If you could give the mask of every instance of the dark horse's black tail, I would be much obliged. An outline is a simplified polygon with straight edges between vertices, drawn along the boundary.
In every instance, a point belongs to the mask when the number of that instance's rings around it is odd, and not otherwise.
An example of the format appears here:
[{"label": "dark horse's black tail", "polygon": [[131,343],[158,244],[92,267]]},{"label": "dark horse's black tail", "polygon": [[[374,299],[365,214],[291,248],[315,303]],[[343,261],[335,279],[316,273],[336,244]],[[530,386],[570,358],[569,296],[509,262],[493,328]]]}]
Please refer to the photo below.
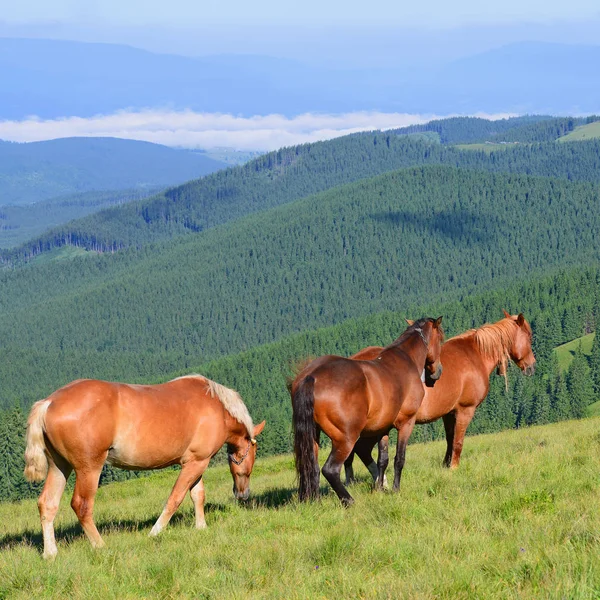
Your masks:
[{"label": "dark horse's black tail", "polygon": [[317,498],[319,494],[319,467],[315,456],[314,445],[316,438],[316,426],[314,420],[314,378],[309,376],[301,382],[292,398],[295,463],[299,481],[299,497],[300,501]]}]

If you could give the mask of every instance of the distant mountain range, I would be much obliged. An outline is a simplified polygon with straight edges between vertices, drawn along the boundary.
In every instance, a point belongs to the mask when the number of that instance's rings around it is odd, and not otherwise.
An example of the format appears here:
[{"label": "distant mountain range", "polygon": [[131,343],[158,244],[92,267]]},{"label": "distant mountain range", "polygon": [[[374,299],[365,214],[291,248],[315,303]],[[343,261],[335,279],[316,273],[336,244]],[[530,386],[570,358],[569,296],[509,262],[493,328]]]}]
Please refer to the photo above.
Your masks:
[{"label": "distant mountain range", "polygon": [[175,149],[156,144],[138,141],[110,138],[64,138],[55,140],[22,144],[0,141],[0,205],[18,205],[36,202],[59,196],[98,190],[146,189],[173,185],[197,178],[225,167],[224,163],[208,158],[202,153]]},{"label": "distant mountain range", "polygon": [[597,67],[600,62],[600,47],[542,43],[516,43],[456,61],[433,70],[374,68],[367,70],[335,70],[308,66],[291,60],[251,55],[225,55],[196,58],[152,53],[127,46],[37,39],[1,38],[0,43],[0,119],[21,119],[30,115],[48,118],[77,115],[84,117],[129,108],[163,107],[246,115],[278,113],[290,116],[310,111],[336,113],[359,110],[372,110],[428,113],[519,112],[555,113],[596,112],[600,110],[600,80]]}]

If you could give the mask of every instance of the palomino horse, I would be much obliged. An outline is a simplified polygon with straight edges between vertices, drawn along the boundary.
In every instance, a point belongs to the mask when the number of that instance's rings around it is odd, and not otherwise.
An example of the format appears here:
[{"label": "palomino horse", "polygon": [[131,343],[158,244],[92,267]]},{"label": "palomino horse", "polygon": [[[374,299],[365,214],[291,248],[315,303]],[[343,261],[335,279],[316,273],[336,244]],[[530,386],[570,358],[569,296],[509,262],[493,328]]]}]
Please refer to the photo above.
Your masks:
[{"label": "palomino horse", "polygon": [[133,385],[92,380],[77,380],[59,389],[46,399],[35,403],[28,418],[25,478],[31,481],[47,479],[38,502],[44,541],[44,558],[53,558],[57,552],[53,523],[66,482],[72,470],[77,474],[71,505],[93,547],[105,545],[93,521],[93,508],[101,471],[105,462],[126,469],[156,469],[179,463],[182,468],[163,511],[150,532],[155,536],[166,526],[189,490],[195,506],[197,529],[206,527],[204,516],[204,487],[202,476],[210,460],[223,445],[227,442],[230,467],[234,482],[234,495],[241,500],[249,496],[249,479],[256,456],[256,437],[264,428],[264,421],[255,427],[245,405],[236,392],[199,375],[189,375],[158,385]]},{"label": "palomino horse", "polygon": [[380,351],[374,360],[357,361],[336,356],[323,356],[312,361],[296,377],[291,386],[295,457],[296,467],[299,478],[299,499],[317,498],[319,491],[318,447],[321,430],[332,440],[332,450],[323,468],[323,474],[345,506],[354,501],[340,480],[341,468],[361,436],[379,439],[394,426],[398,431],[398,450],[395,462],[394,491],[399,489],[406,444],[414,426],[416,415],[424,395],[421,377],[424,370],[434,380],[439,378],[442,370],[439,358],[443,336],[440,317],[436,319],[425,318],[414,323],[394,342]]},{"label": "palomino horse", "polygon": [[[532,349],[532,334],[531,327],[522,314],[512,316],[504,311],[505,318],[493,324],[487,324],[449,339],[442,347],[441,356],[444,371],[434,388],[425,389],[425,396],[416,416],[416,423],[421,424],[443,419],[447,441],[447,450],[443,464],[453,469],[458,467],[466,431],[478,406],[483,402],[489,391],[489,377],[495,368],[500,375],[506,374],[507,360],[511,359],[526,375],[532,375],[535,369],[535,359]],[[373,440],[359,440],[355,451],[376,479],[379,469],[371,457]],[[364,360],[378,355],[381,347],[368,347],[354,355],[351,359]],[[352,462],[354,457],[352,453],[345,464],[347,482],[353,480]],[[388,439],[385,435],[379,443],[380,458],[378,464],[382,462],[381,454],[388,455]]]}]

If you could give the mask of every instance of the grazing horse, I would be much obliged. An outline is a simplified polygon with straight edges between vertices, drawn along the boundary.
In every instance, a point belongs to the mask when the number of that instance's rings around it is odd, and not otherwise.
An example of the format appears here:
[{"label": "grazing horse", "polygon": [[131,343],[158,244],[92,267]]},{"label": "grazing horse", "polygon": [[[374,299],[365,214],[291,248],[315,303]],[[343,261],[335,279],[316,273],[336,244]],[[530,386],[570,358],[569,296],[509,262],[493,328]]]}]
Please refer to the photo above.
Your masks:
[{"label": "grazing horse", "polygon": [[93,547],[102,547],[104,543],[93,520],[93,507],[102,468],[105,462],[126,469],[156,469],[178,464],[182,467],[165,507],[149,534],[156,535],[165,527],[189,490],[195,506],[197,529],[206,527],[204,516],[204,487],[202,476],[210,460],[226,442],[230,467],[234,482],[234,495],[241,500],[249,496],[249,479],[256,456],[256,437],[264,428],[264,423],[254,426],[247,409],[238,393],[199,375],[189,375],[158,385],[133,385],[92,380],[77,380],[59,389],[46,399],[35,403],[28,417],[25,477],[32,482],[47,479],[38,502],[44,541],[44,558],[53,558],[57,553],[53,524],[68,477],[75,469],[76,479],[71,505]]},{"label": "grazing horse", "polygon": [[[447,451],[443,462],[444,466],[454,469],[458,467],[466,431],[478,406],[483,402],[489,391],[489,377],[495,368],[499,375],[505,375],[509,358],[527,375],[532,375],[535,369],[535,357],[532,350],[532,334],[531,327],[522,314],[512,316],[504,311],[505,318],[493,324],[487,324],[449,339],[442,347],[441,356],[444,372],[434,387],[425,390],[425,396],[416,416],[416,423],[423,424],[443,418],[447,442]],[[376,479],[378,475],[378,468],[371,456],[373,445],[365,447],[367,440],[359,440],[355,451]],[[353,355],[351,359],[364,360],[374,357],[381,351],[381,347],[368,347]],[[353,480],[353,452],[345,462],[346,482]],[[379,443],[379,453],[387,455],[389,439],[385,435]]]},{"label": "grazing horse", "polygon": [[299,482],[299,499],[304,500],[318,497],[320,476],[318,462],[319,437],[322,430],[332,441],[332,450],[323,468],[323,474],[344,505],[350,505],[354,500],[340,480],[341,468],[361,436],[379,439],[394,426],[398,431],[398,449],[395,462],[394,491],[398,490],[403,466],[406,444],[414,426],[416,415],[424,395],[421,377],[424,370],[428,379],[435,380],[440,377],[442,370],[439,358],[443,336],[440,317],[436,319],[425,318],[414,323],[394,342],[381,350],[373,360],[358,361],[336,356],[323,356],[312,361],[296,376],[291,386],[295,459]]}]

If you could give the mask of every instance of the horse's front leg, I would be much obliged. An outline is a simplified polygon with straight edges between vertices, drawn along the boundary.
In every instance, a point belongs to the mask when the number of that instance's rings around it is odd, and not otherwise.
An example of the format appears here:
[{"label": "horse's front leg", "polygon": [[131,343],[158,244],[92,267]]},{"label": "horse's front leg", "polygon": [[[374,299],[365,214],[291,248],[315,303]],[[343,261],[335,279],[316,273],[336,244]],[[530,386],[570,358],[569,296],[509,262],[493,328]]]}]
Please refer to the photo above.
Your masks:
[{"label": "horse's front leg", "polygon": [[207,527],[205,519],[204,510],[205,494],[203,478],[201,477],[197,483],[190,488],[190,495],[194,504],[195,509],[196,527],[198,529],[203,529]]},{"label": "horse's front leg", "polygon": [[389,436],[385,435],[379,440],[378,447],[378,461],[377,459],[378,476],[375,485],[377,489],[387,489],[388,485],[387,481],[386,472],[389,462]]},{"label": "horse's front leg", "polygon": [[344,464],[345,476],[345,482],[346,486],[355,483],[356,480],[354,475],[353,466],[355,452],[354,449],[346,460]]},{"label": "horse's front leg", "polygon": [[165,506],[161,514],[150,532],[150,536],[156,536],[166,527],[175,511],[176,511],[185,497],[186,493],[199,481],[208,464],[210,459],[188,461],[184,464]]},{"label": "horse's front leg", "polygon": [[400,481],[405,461],[406,446],[414,427],[416,419],[416,413],[408,419],[403,419],[397,424],[398,434],[397,449],[394,464],[394,478],[393,491],[396,492],[400,489]]}]

